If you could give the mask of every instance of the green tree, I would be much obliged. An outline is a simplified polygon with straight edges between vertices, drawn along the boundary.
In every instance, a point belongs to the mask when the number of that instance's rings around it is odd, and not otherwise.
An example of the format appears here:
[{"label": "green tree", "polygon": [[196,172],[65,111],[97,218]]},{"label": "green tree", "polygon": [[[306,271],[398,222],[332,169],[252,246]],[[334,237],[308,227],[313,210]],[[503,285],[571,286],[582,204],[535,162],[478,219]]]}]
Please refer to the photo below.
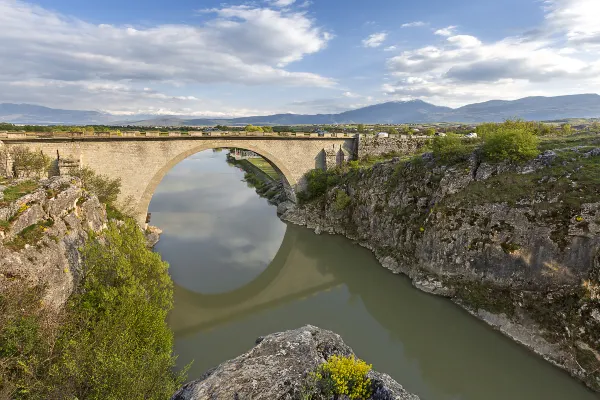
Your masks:
[{"label": "green tree", "polygon": [[9,153],[12,159],[14,172],[17,177],[30,177],[34,176],[39,178],[46,174],[50,166],[50,158],[41,152],[32,151],[25,147],[21,146],[18,146],[10,148]]},{"label": "green tree", "polygon": [[561,127],[561,134],[564,135],[569,135],[573,133],[573,132],[572,128],[570,124],[563,124]]},{"label": "green tree", "polygon": [[388,134],[393,135],[397,135],[399,133],[397,129],[394,127],[390,127],[387,131]]},{"label": "green tree", "polygon": [[358,132],[363,133],[365,130],[365,125],[363,124],[358,124],[357,127]]},{"label": "green tree", "polygon": [[538,136],[548,136],[553,134],[554,130],[552,126],[548,124],[546,124],[539,122],[541,123],[538,123],[535,129],[535,134]]},{"label": "green tree", "polygon": [[243,129],[247,132],[263,132],[263,128],[256,126],[250,125],[248,125]]},{"label": "green tree", "polygon": [[147,249],[143,233],[131,219],[120,226],[114,222],[102,233],[102,237],[89,241],[82,251],[85,273],[81,292],[71,300],[71,306],[75,312],[68,322],[69,333],[61,339],[62,353],[60,366],[53,371],[57,380],[73,395],[68,398],[91,399],[123,399],[128,398],[169,399],[183,379],[170,372],[176,363],[172,355],[173,335],[166,322],[166,317],[172,306],[173,285],[168,273],[168,264],[162,261],[159,255]]},{"label": "green tree", "polygon": [[427,128],[424,132],[425,135],[428,136],[434,136],[436,132],[434,128]]},{"label": "green tree", "polygon": [[263,132],[268,133],[273,133],[273,128],[270,126],[265,126],[263,127],[262,128]]},{"label": "green tree", "polygon": [[504,125],[494,131],[487,133],[484,137],[484,143],[482,147],[483,154],[486,159],[492,161],[501,161],[505,160],[512,161],[523,161],[533,158],[539,154],[538,145],[539,140],[532,130],[524,126],[518,126]]}]

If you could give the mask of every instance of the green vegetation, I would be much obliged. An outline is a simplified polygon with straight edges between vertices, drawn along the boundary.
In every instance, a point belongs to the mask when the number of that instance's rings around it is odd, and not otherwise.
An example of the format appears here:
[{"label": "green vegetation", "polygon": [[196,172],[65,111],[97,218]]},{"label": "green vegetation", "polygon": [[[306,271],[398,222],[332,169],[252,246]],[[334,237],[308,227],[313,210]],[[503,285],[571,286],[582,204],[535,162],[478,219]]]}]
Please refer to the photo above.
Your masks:
[{"label": "green vegetation", "polygon": [[262,158],[248,158],[250,159],[246,160],[258,168],[274,180],[280,180],[279,175],[277,172],[270,163]]},{"label": "green vegetation", "polygon": [[35,245],[41,241],[43,237],[46,230],[54,224],[53,220],[50,219],[45,221],[35,224],[25,228],[17,235],[11,240],[5,243],[6,247],[14,251],[19,251],[23,249],[27,245]]},{"label": "green vegetation", "polygon": [[4,202],[11,202],[16,200],[25,195],[30,193],[34,191],[39,187],[38,183],[31,180],[27,180],[19,183],[15,185],[7,187],[3,192],[4,196]]},{"label": "green vegetation", "polygon": [[425,130],[424,133],[427,136],[434,136],[436,132],[434,128],[429,128]]},{"label": "green vegetation", "polygon": [[341,180],[337,170],[332,170],[326,171],[319,169],[314,169],[305,174],[307,186],[305,190],[297,194],[298,201],[302,204],[323,196],[328,189],[336,185]]},{"label": "green vegetation", "polygon": [[473,151],[475,147],[474,145],[474,141],[466,139],[464,137],[454,134],[449,134],[446,136],[441,136],[433,138],[433,154],[436,160],[443,162],[456,162],[466,160]]},{"label": "green vegetation", "polygon": [[50,158],[41,152],[34,152],[22,146],[17,146],[10,149],[10,154],[13,161],[13,168],[17,176],[22,176],[29,177],[34,176],[39,178],[48,172],[50,165]]},{"label": "green vegetation", "polygon": [[54,317],[42,304],[43,289],[14,285],[0,295],[0,397],[19,399],[168,399],[183,381],[183,376],[171,373],[175,361],[172,355],[173,336],[164,319],[172,306],[172,283],[167,272],[168,265],[156,254],[146,248],[143,234],[132,220],[128,220],[121,227],[112,222],[102,236],[88,242],[82,252],[85,273],[79,294],[73,295],[63,314]]},{"label": "green vegetation", "polygon": [[352,201],[349,195],[344,191],[340,189],[336,191],[334,207],[339,211],[346,209]]},{"label": "green vegetation", "polygon": [[247,132],[263,132],[263,128],[256,126],[250,125],[248,125],[243,129]]},{"label": "green vegetation", "polygon": [[74,176],[79,177],[82,181],[84,189],[97,196],[100,201],[108,206],[114,206],[120,193],[120,186],[121,184],[120,179],[111,179],[103,175],[99,175],[92,168],[84,167],[70,173]]},{"label": "green vegetation", "polygon": [[484,141],[482,148],[482,152],[485,159],[490,161],[497,162],[506,160],[514,162],[518,162],[528,160],[533,158],[539,154],[538,146],[539,140],[536,134],[536,124],[520,121],[507,121],[502,124],[486,124],[486,128],[482,130],[481,134]]},{"label": "green vegetation", "polygon": [[325,363],[321,364],[315,372],[310,375],[308,384],[305,390],[305,398],[316,399],[344,398],[348,398],[353,400],[366,399],[370,397],[372,392],[371,381],[367,376],[372,366],[353,356],[347,357],[332,355]]}]

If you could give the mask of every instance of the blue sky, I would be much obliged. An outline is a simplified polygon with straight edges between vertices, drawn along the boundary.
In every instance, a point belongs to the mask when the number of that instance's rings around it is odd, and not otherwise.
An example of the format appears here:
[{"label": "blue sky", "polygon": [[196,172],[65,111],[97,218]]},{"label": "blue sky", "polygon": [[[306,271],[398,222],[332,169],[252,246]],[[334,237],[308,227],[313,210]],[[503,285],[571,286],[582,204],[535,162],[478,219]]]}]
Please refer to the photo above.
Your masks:
[{"label": "blue sky", "polygon": [[114,0],[92,1],[70,0],[0,0],[0,102],[25,102],[60,108],[103,110],[123,114],[145,113],[208,116],[238,116],[281,112],[314,113],[336,112],[391,100],[421,99],[439,105],[456,106],[493,99],[512,99],[532,95],[557,95],[600,91],[600,24],[595,21],[600,12],[599,0],[423,0],[419,1],[381,0],[263,0],[230,2],[178,0]]}]

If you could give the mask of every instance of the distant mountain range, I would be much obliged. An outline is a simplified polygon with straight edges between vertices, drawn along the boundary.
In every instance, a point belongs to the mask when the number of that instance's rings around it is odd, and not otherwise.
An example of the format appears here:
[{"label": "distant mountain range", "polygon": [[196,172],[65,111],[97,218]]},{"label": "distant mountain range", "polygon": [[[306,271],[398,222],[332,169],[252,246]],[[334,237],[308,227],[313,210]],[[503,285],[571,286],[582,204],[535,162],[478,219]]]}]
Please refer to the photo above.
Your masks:
[{"label": "distant mountain range", "polygon": [[555,97],[528,97],[512,101],[495,100],[467,105],[456,109],[434,105],[420,100],[384,103],[336,114],[303,115],[299,114],[281,114],[225,119],[218,119],[171,116],[154,117],[147,115],[130,116],[126,121],[122,116],[93,111],[61,110],[27,104],[0,103],[0,122],[8,122],[24,124],[66,124],[70,125],[93,124],[107,124],[143,126],[173,126],[236,125],[289,125],[314,124],[383,123],[395,124],[404,123],[460,122],[467,123],[490,122],[500,122],[506,119],[518,117],[528,120],[553,120],[571,118],[600,118],[600,94],[581,94]]}]

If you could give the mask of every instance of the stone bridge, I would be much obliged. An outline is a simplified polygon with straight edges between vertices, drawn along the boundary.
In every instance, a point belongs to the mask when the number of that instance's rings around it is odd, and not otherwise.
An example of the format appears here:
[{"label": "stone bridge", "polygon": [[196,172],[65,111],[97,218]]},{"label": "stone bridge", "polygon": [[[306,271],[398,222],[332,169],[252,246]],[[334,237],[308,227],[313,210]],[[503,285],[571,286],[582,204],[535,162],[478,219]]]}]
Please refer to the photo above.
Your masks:
[{"label": "stone bridge", "polygon": [[42,152],[51,157],[59,168],[59,173],[68,173],[68,168],[86,166],[101,174],[114,178],[119,178],[122,182],[120,201],[125,202],[135,210],[135,216],[140,224],[144,223],[150,201],[157,186],[173,166],[190,156],[204,150],[218,148],[237,148],[250,150],[264,157],[281,176],[289,198],[295,202],[295,191],[302,188],[304,174],[313,168],[326,168],[353,157],[357,152],[357,141],[354,137],[274,136],[253,137],[249,136],[214,137],[208,136],[185,136],[129,137],[125,136],[111,137],[34,137],[24,134],[19,137],[2,138],[3,144],[9,148],[15,146],[27,146],[31,151]]}]

